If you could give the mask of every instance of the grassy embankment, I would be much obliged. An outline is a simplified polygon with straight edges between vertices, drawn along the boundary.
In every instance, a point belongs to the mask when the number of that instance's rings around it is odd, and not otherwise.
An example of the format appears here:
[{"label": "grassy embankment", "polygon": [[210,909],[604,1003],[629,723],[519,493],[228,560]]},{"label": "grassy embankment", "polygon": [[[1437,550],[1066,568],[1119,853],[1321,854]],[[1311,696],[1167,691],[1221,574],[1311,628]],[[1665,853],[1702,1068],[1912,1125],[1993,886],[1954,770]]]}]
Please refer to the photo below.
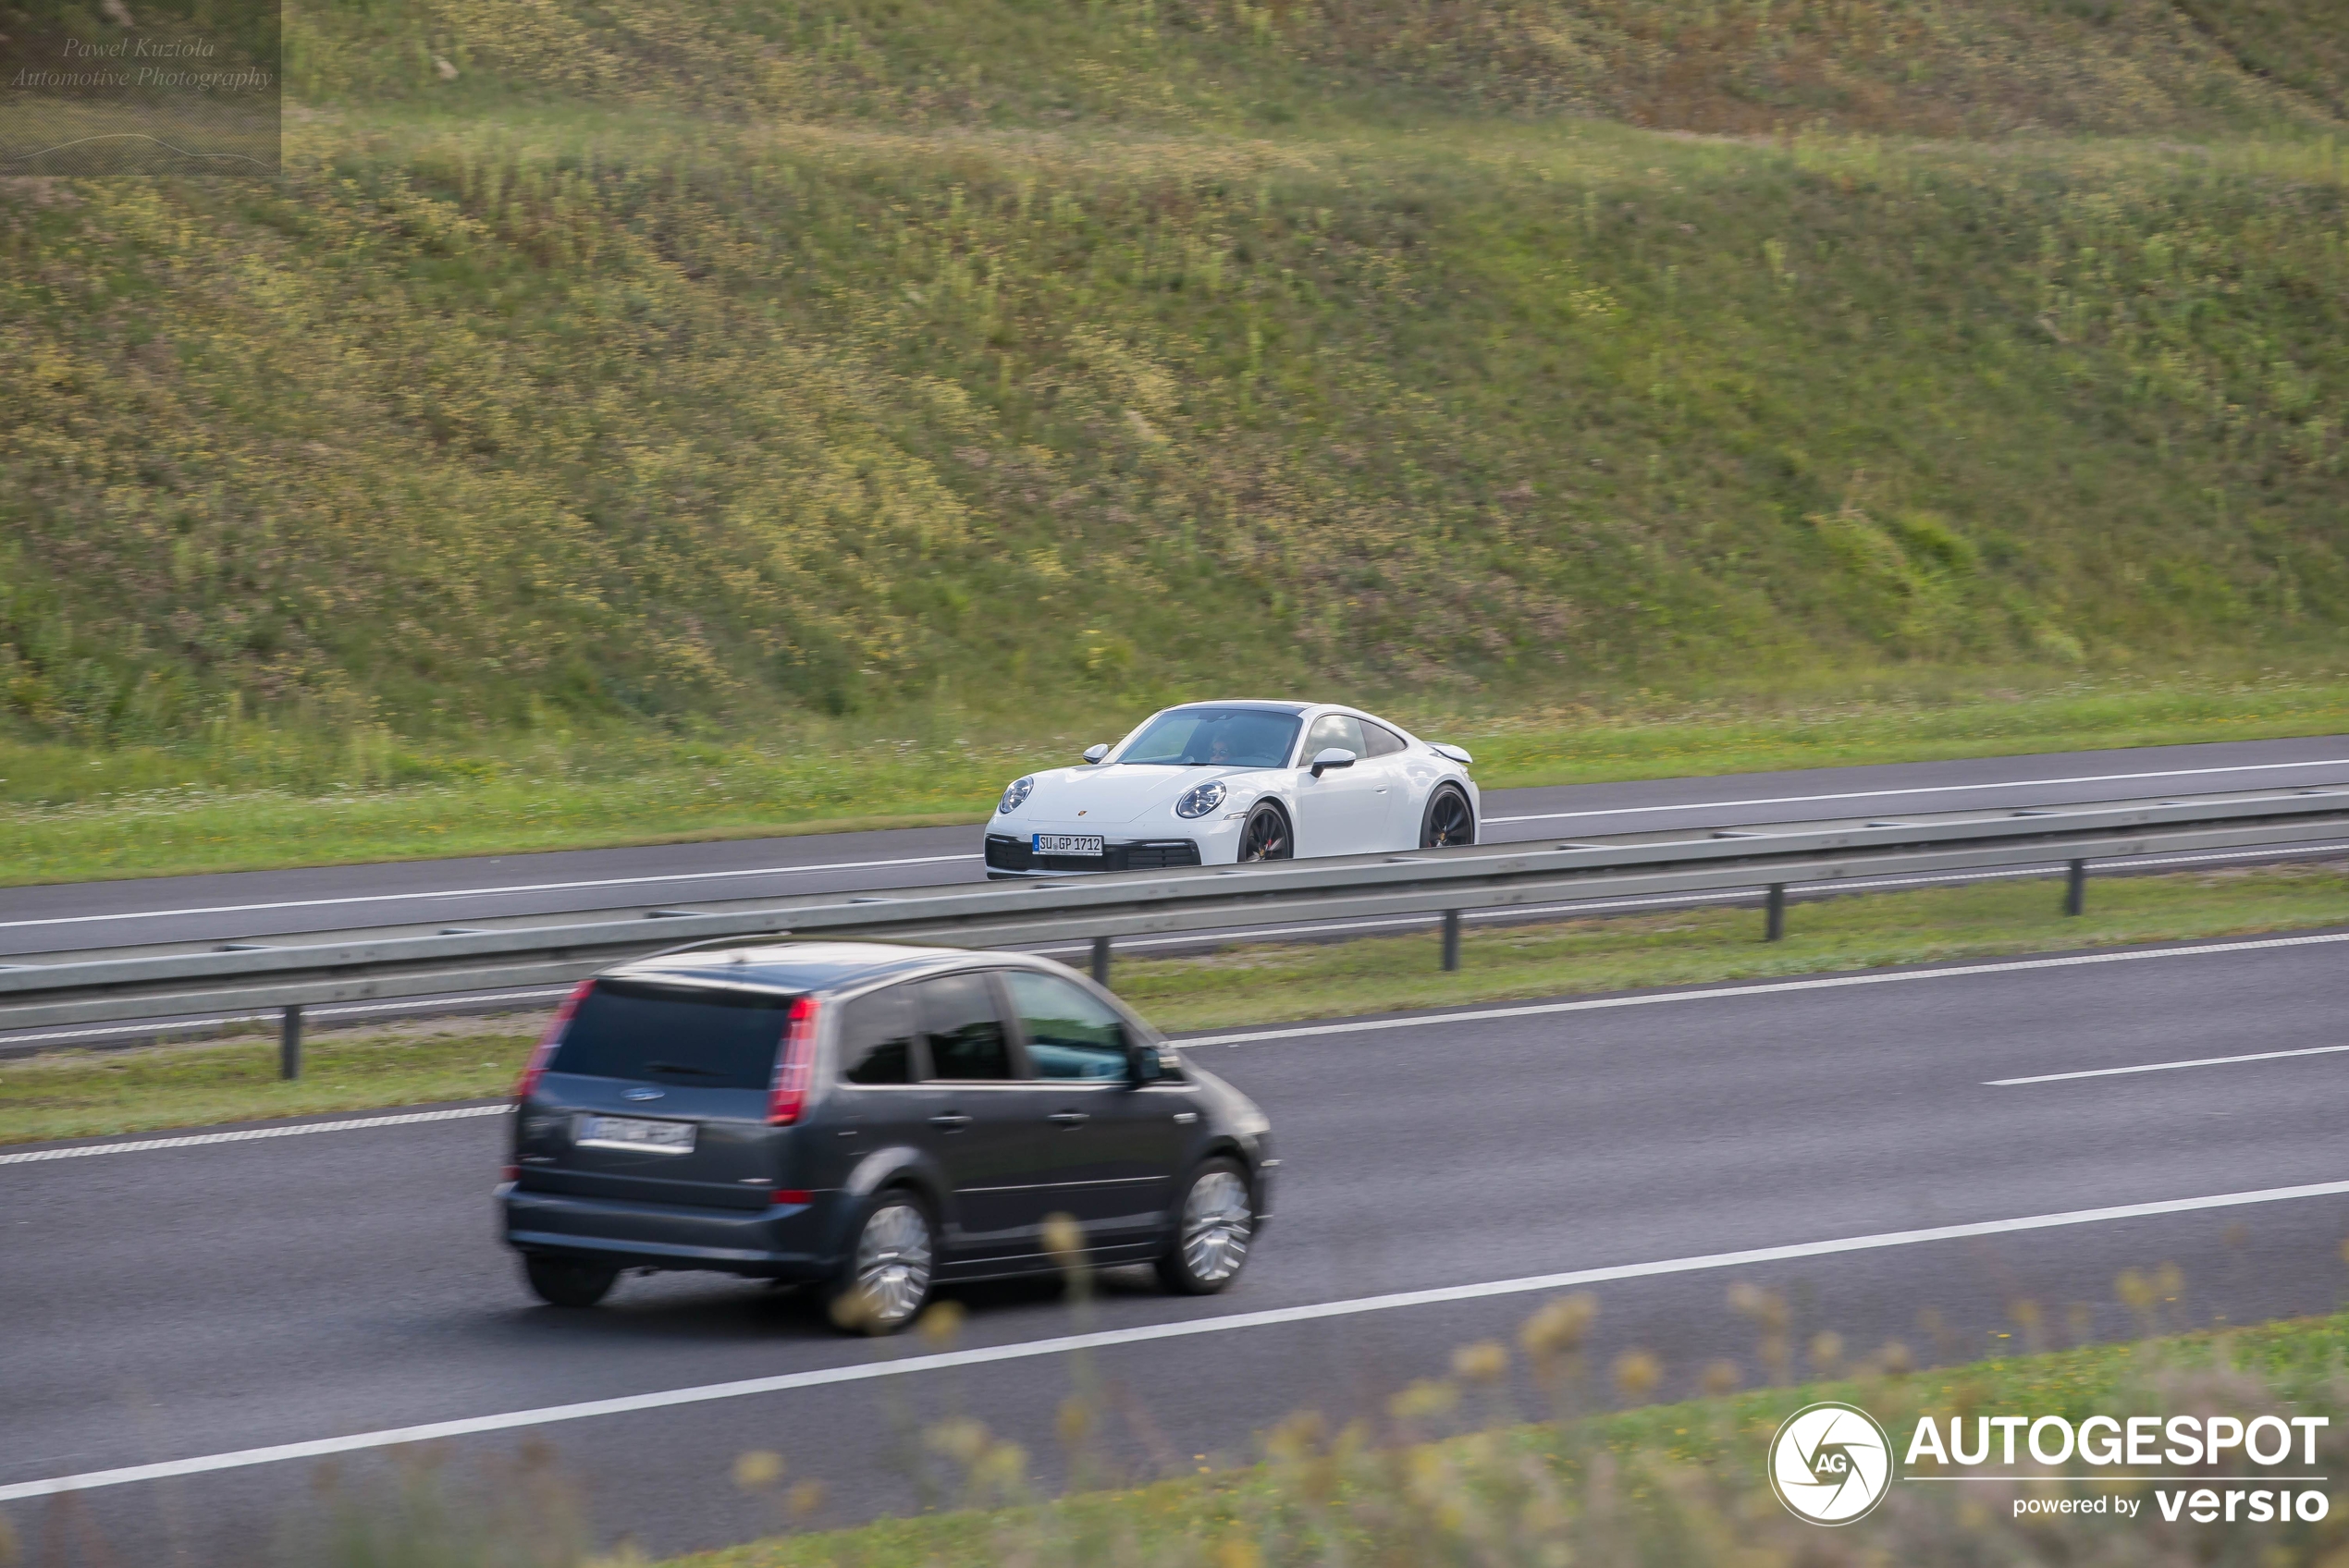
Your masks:
[{"label": "grassy embankment", "polygon": [[[14,180],[0,188],[0,343],[26,373],[0,386],[0,800],[19,807],[0,874],[12,879],[658,837],[967,810],[1003,769],[1169,697],[1245,687],[1357,696],[1414,717],[1673,713],[1716,695],[1767,728],[1772,692],[1845,706],[1864,691],[2227,680],[2271,666],[2333,679],[2349,589],[2337,528],[2349,332],[2333,43],[2275,6],[1772,3],[1702,14],[1633,0],[1522,6],[1041,7],[989,0],[902,7],[533,4],[498,19],[435,0],[291,12],[289,173],[280,184]],[[904,768],[871,751],[874,733],[919,736]],[[122,801],[197,785],[204,801]]]},{"label": "grassy embankment", "polygon": [[[2087,914],[2065,919],[2055,883],[2032,881],[1880,894],[1794,906],[1784,942],[1762,944],[1753,911],[1715,908],[1470,932],[1460,972],[1444,974],[1434,937],[1425,934],[1321,945],[1237,946],[1201,957],[1119,959],[1113,978],[1118,990],[1164,1028],[1186,1030],[1647,986],[1744,979],[2067,949],[2313,927],[2349,922],[2349,873],[2329,865],[2118,878],[2092,883]],[[317,1034],[307,1045],[304,1080],[278,1082],[274,1042],[260,1039],[98,1053],[65,1052],[0,1063],[0,1144],[501,1095],[511,1085],[536,1030],[529,1025],[412,1024],[387,1031]]]}]

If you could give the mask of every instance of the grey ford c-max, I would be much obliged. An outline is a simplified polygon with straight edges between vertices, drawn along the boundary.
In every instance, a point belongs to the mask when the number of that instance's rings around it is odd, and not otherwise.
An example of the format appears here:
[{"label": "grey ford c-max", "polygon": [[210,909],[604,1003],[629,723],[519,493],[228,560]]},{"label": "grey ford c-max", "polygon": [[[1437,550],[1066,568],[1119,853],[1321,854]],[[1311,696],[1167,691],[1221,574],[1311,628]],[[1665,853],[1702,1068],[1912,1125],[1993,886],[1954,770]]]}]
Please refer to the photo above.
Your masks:
[{"label": "grey ford c-max", "polygon": [[594,1306],[625,1268],[700,1269],[822,1284],[834,1294],[836,1321],[881,1332],[912,1321],[936,1285],[1061,1268],[1045,1241],[1047,1219],[1064,1214],[1080,1227],[1083,1260],[1095,1268],[1151,1261],[1169,1289],[1204,1294],[1230,1285],[1270,1213],[1270,1122],[1244,1095],[1176,1054],[1138,1015],[1073,971],[1039,957],[866,944],[781,942],[675,951],[622,965],[581,985],[556,1016],[517,1087],[513,1162],[499,1191],[508,1243],[521,1252],[530,1287],[557,1306]]}]

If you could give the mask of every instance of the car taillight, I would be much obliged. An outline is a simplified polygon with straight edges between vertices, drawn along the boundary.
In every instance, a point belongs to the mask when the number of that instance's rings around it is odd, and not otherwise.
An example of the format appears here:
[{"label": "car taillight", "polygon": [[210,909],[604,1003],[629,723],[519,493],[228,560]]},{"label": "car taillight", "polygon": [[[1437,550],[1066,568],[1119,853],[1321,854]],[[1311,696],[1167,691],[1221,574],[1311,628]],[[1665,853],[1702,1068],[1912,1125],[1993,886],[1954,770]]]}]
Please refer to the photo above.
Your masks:
[{"label": "car taillight", "polygon": [[570,1022],[596,982],[589,980],[579,984],[559,1008],[534,1050],[514,1088],[513,1096],[517,1101],[526,1098],[535,1091],[545,1073]]},{"label": "car taillight", "polygon": [[771,1081],[769,1124],[783,1126],[794,1124],[804,1112],[813,1065],[818,1005],[815,998],[804,995],[793,1002],[789,1011],[785,1035]]},{"label": "car taillight", "polygon": [[770,1206],[805,1205],[812,1201],[812,1190],[779,1189],[770,1194]]}]

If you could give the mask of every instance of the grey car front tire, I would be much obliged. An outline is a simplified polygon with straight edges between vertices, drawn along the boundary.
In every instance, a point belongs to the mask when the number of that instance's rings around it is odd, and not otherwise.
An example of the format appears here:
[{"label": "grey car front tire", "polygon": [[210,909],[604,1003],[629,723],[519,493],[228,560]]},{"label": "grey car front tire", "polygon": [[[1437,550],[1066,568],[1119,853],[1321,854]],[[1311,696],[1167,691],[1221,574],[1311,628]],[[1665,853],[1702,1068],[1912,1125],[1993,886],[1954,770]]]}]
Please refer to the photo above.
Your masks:
[{"label": "grey car front tire", "polygon": [[927,1302],[934,1280],[937,1231],[927,1209],[914,1194],[899,1188],[881,1193],[867,1211],[832,1292],[831,1317],[843,1330],[874,1334],[894,1333],[915,1320]]},{"label": "grey car front tire", "polygon": [[1257,1229],[1252,1194],[1243,1168],[1230,1158],[1218,1158],[1203,1163],[1190,1176],[1178,1209],[1175,1231],[1156,1265],[1160,1279],[1171,1292],[1194,1295],[1214,1293],[1228,1288],[1244,1268]]}]

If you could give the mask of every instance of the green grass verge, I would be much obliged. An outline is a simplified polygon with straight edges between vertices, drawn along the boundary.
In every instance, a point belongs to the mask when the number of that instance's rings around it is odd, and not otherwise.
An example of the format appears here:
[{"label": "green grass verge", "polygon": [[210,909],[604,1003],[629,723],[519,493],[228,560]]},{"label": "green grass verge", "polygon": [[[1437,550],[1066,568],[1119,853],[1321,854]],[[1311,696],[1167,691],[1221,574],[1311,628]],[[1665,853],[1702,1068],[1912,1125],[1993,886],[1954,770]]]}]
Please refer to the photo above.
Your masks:
[{"label": "green grass verge", "polygon": [[[481,754],[320,747],[259,731],[208,753],[0,745],[1,824],[0,886],[553,850],[979,821],[1004,783],[1023,771],[1069,761],[1089,739],[1115,738],[1139,713],[1105,708],[1091,727],[1016,741],[963,736],[928,717],[904,739],[857,741],[828,732],[793,745],[535,738]],[[1508,717],[1431,712],[1410,719],[1427,735],[1472,746],[1482,784],[1499,788],[2334,733],[2349,729],[2349,684],[2325,680],[2074,688],[2028,693],[1935,690],[1912,679],[1874,695],[1806,704],[1786,698],[1724,698],[1702,708],[1552,709]],[[420,778],[406,787],[370,787],[386,774]]]},{"label": "green grass verge", "polygon": [[[1722,1563],[1847,1560],[1772,1555],[1755,1535],[1798,1548],[1819,1540],[1779,1513],[1761,1484],[1766,1439],[1787,1415],[1822,1399],[1859,1403],[1900,1438],[1913,1415],[1989,1411],[2067,1416],[2160,1408],[2162,1396],[2187,1385],[2205,1400],[2233,1397],[2246,1416],[2291,1402],[2295,1411],[2338,1410],[2349,1314],[1981,1360],[1908,1375],[1906,1347],[1889,1344],[1844,1375],[1704,1399],[1538,1423],[1510,1422],[1510,1399],[1477,1387],[1507,1353],[1492,1344],[1456,1356],[1454,1378],[1420,1383],[1391,1404],[1391,1428],[1329,1436],[1310,1417],[1293,1418],[1265,1437],[1265,1461],[1137,1487],[1076,1492],[1056,1500],[891,1519],[851,1529],[781,1536],[667,1561],[666,1568],[990,1568],[996,1564],[1139,1563],[1256,1568],[1269,1562]],[[1860,1532],[1870,1548],[1907,1535],[1914,1555],[1861,1556],[1854,1562],[2071,1562],[2044,1537],[2001,1542],[1986,1501],[2004,1506],[2002,1494],[1971,1489],[1920,1511],[1891,1508]],[[1513,1523],[1540,1544],[1581,1538],[1595,1526],[1576,1506],[1656,1504],[1663,1521],[1733,1523],[1742,1551],[1642,1532],[1643,1548],[1599,1556],[1491,1551]],[[1565,1484],[1549,1516],[1507,1518],[1528,1463]],[[1633,1399],[1655,1366],[1631,1354],[1617,1364],[1617,1386]],[[963,1428],[941,1423],[937,1448],[962,1446],[1013,1468]],[[1767,1345],[1781,1303],[1759,1295],[1745,1300]],[[1551,1354],[1552,1390],[1576,1385],[1570,1349]],[[749,1455],[737,1481],[763,1490],[774,1466]],[[1425,1437],[1464,1415],[1491,1423],[1474,1436]],[[2157,1280],[2124,1275],[2119,1289],[2139,1302],[2158,1294]],[[2148,1493],[2146,1484],[2085,1484],[2080,1491]],[[1343,1559],[1299,1549],[1334,1540],[1356,1549]],[[2311,1562],[2273,1540],[2264,1562]],[[1541,1349],[1543,1317],[1535,1317],[1525,1337]],[[1837,1369],[1840,1348],[1814,1341]],[[1487,1551],[1454,1554],[1471,1540]],[[2123,1550],[2101,1561],[2138,1561]]]},{"label": "green grass verge", "polygon": [[484,1028],[471,1021],[458,1024],[416,1024],[379,1030],[314,1034],[305,1042],[303,1079],[280,1080],[275,1037],[179,1044],[110,1052],[70,1051],[0,1061],[0,1145],[494,1096],[509,1092],[536,1036],[536,1029]]},{"label": "green grass verge", "polygon": [[[2111,878],[2092,882],[2086,915],[2063,918],[2054,881],[2028,880],[1851,897],[1792,906],[1782,943],[1760,942],[1760,915],[1753,910],[1700,909],[1469,931],[1459,972],[1443,973],[1433,933],[1322,944],[1236,945],[1205,956],[1119,960],[1115,987],[1162,1027],[1187,1030],[1654,986],[1853,970],[1887,965],[2310,927],[2349,921],[2349,872],[2334,865],[2301,865]],[[503,1094],[522,1064],[535,1027],[473,1032],[460,1024],[415,1024],[385,1031],[314,1035],[301,1081],[277,1080],[274,1040],[176,1046],[107,1053],[67,1052],[0,1062],[0,1144]]]}]

